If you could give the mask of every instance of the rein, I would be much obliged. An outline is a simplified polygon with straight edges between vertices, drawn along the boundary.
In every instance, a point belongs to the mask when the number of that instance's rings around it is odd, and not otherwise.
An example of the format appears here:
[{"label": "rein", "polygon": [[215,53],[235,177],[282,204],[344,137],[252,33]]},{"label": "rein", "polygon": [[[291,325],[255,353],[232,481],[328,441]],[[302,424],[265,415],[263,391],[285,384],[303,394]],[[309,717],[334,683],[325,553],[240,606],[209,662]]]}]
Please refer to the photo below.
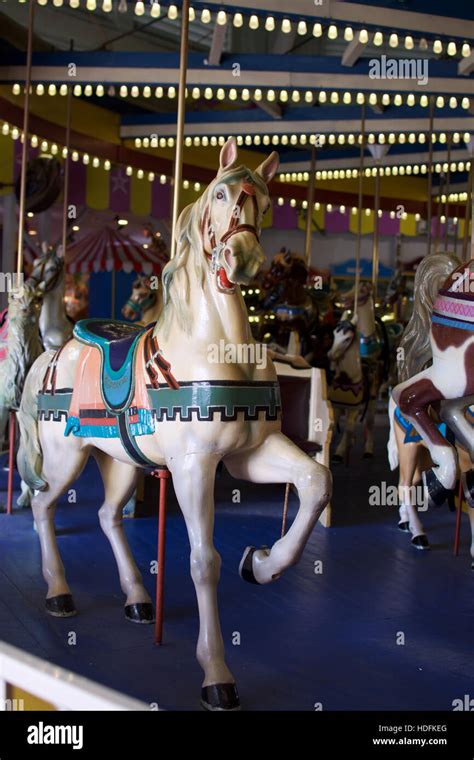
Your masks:
[{"label": "rein", "polygon": [[[242,184],[242,189],[233,210],[232,215],[227,229],[218,242],[216,238],[215,229],[210,218],[209,210],[209,206],[206,207],[200,226],[204,252],[206,256],[212,260],[212,267],[214,272],[216,264],[217,257],[232,236],[241,232],[251,232],[259,243],[259,236],[256,225],[238,223],[247,199],[251,197],[255,215],[255,220],[257,223],[259,211],[255,186],[249,177]],[[204,242],[204,234],[207,231],[212,250],[210,254],[206,249]]]}]

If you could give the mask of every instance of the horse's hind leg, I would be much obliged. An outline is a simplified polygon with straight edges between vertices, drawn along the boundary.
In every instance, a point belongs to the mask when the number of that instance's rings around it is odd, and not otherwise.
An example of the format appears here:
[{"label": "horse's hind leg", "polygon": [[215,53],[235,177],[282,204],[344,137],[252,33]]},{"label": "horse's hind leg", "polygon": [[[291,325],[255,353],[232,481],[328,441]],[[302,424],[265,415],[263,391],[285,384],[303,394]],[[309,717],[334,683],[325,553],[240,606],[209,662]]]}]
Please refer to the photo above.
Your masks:
[{"label": "horse's hind leg", "polygon": [[32,509],[41,548],[43,576],[48,586],[46,602],[46,611],[50,614],[57,617],[68,617],[76,614],[76,608],[66,579],[64,567],[59,551],[55,532],[54,519],[57,500],[79,476],[87,461],[88,452],[79,450],[75,452],[68,452],[63,461],[63,466],[58,467],[57,458],[50,462],[45,456],[43,472],[49,487],[44,491],[36,491],[32,499]]},{"label": "horse's hind leg", "polygon": [[460,399],[449,400],[442,402],[440,412],[440,417],[451,429],[455,436],[457,441],[468,453],[472,462],[474,462],[474,429],[470,422],[466,419],[465,414],[466,407],[474,405],[474,395]]},{"label": "horse's hind leg", "polygon": [[99,518],[101,527],[109,541],[116,560],[119,572],[121,588],[126,596],[125,613],[126,618],[132,622],[139,623],[152,623],[154,619],[153,606],[149,595],[144,587],[142,577],[132,555],[123,527],[123,508],[129,499],[136,486],[138,470],[135,466],[118,462],[102,452],[95,450],[93,454],[98,464],[104,484],[105,495],[103,503],[99,511]]}]

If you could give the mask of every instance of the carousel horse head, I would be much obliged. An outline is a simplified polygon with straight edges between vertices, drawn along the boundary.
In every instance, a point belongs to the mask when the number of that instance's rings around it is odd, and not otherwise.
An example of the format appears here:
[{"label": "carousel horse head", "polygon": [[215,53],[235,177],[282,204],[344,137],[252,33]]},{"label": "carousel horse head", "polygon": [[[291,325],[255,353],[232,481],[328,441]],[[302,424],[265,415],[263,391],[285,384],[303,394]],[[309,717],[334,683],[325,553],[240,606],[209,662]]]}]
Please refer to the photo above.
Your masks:
[{"label": "carousel horse head", "polygon": [[[364,306],[372,296],[372,285],[368,282],[364,281],[359,284],[358,302],[358,308]],[[348,310],[354,310],[355,294],[355,289],[354,287],[350,290],[341,294],[340,301],[343,309]]]},{"label": "carousel horse head", "polygon": [[35,259],[33,263],[33,267],[29,278],[33,284],[37,286],[41,283],[44,283],[43,293],[49,293],[57,287],[61,279],[64,272],[64,259],[60,247],[58,250],[52,249],[48,250],[44,245],[42,255]]},{"label": "carousel horse head", "polygon": [[157,296],[157,290],[151,288],[151,278],[140,274],[133,283],[131,295],[124,305],[121,311],[124,318],[131,321],[135,321],[140,320],[145,312],[156,304]]},{"label": "carousel horse head", "polygon": [[414,304],[412,316],[403,334],[400,344],[402,358],[399,362],[398,368],[399,382],[403,382],[419,372],[431,359],[432,354],[430,339],[430,334],[433,305],[443,284],[449,276],[461,263],[456,255],[448,253],[437,253],[426,256],[420,263],[416,271],[414,283]]},{"label": "carousel horse head", "polygon": [[31,326],[31,329],[37,329],[38,322],[44,295],[46,288],[46,283],[43,281],[38,284],[30,278],[23,284],[9,293],[8,321],[9,327],[9,337],[10,331],[14,332],[17,326],[26,327]]},{"label": "carousel horse head", "polygon": [[331,363],[335,364],[340,361],[354,342],[357,334],[357,316],[350,317],[348,312],[344,312],[343,316],[335,328],[334,333],[333,343],[328,353],[328,357]]},{"label": "carousel horse head", "polygon": [[267,186],[276,173],[279,163],[278,155],[273,151],[254,171],[237,164],[238,152],[235,138],[230,138],[223,147],[220,154],[220,165],[216,176],[196,202],[184,209],[179,218],[176,231],[177,254],[163,269],[164,318],[171,303],[174,307],[176,317],[185,329],[190,329],[192,318],[188,306],[190,293],[188,263],[190,256],[194,259],[194,270],[201,284],[207,279],[214,294],[229,296],[235,293],[237,285],[246,285],[252,281],[266,259],[260,241],[261,227],[263,216],[270,207],[270,199]]}]

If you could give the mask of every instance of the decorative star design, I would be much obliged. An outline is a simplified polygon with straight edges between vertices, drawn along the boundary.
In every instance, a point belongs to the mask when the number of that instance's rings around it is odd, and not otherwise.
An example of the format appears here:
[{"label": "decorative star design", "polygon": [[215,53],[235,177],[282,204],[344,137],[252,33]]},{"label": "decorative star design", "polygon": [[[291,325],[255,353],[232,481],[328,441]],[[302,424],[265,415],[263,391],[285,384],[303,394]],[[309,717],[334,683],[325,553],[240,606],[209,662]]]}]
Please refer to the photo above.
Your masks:
[{"label": "decorative star design", "polygon": [[127,193],[130,180],[124,173],[122,169],[111,176],[112,188],[113,193],[120,192]]}]

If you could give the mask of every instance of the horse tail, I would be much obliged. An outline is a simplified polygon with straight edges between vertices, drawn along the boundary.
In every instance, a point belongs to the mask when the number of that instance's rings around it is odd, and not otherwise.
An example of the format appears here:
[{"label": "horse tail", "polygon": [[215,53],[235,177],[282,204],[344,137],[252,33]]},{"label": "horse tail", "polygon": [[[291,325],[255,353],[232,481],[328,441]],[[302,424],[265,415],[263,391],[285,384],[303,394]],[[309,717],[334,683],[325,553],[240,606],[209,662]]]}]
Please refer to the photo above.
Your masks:
[{"label": "horse tail", "polygon": [[390,468],[393,472],[399,465],[399,460],[397,443],[395,435],[395,413],[396,405],[392,397],[390,396],[388,414],[389,414],[390,428],[389,439],[387,445],[388,456]]},{"label": "horse tail", "polygon": [[48,484],[42,477],[43,456],[38,431],[38,394],[42,386],[46,370],[54,351],[46,351],[38,357],[28,373],[23,390],[19,412],[17,414],[20,430],[20,444],[17,459],[17,466],[22,478],[32,490],[45,490]]}]

